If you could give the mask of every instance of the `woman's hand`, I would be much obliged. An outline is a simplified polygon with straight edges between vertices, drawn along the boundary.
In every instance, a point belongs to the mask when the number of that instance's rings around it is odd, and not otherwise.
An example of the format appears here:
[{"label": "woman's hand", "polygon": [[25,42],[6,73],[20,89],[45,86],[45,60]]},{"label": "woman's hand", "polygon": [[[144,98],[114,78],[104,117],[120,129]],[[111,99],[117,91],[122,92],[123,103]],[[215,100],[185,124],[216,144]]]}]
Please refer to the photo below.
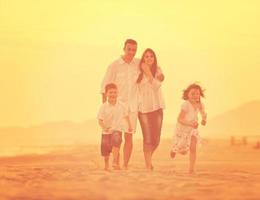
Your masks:
[{"label": "woman's hand", "polygon": [[151,74],[150,66],[145,63],[142,63],[141,66],[141,68],[144,73],[148,78],[151,82],[153,78],[152,72]]}]

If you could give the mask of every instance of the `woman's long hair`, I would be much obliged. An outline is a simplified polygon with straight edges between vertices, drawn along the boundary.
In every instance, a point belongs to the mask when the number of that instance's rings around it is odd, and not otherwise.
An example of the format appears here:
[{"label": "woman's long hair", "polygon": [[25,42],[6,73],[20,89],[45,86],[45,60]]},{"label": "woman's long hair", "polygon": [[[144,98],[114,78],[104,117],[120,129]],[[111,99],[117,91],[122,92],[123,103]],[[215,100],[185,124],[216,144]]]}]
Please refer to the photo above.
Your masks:
[{"label": "woman's long hair", "polygon": [[144,61],[144,57],[147,52],[151,52],[149,53],[153,54],[154,58],[154,62],[152,66],[151,67],[151,72],[154,78],[157,70],[158,65],[157,67],[157,60],[155,52],[152,49],[148,48],[147,48],[142,55],[139,65],[140,73],[137,80],[137,83],[140,83],[143,78],[143,75],[144,73],[141,67],[141,66]]}]

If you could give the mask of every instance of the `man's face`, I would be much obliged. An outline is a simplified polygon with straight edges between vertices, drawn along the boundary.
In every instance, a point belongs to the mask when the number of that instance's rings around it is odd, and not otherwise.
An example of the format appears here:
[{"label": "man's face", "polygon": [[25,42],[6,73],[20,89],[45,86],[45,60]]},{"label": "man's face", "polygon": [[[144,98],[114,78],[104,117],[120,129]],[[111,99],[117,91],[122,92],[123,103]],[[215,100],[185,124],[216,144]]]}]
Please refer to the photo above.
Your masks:
[{"label": "man's face", "polygon": [[125,47],[124,48],[125,56],[130,59],[133,59],[136,53],[137,47],[137,45],[135,44],[127,43]]}]

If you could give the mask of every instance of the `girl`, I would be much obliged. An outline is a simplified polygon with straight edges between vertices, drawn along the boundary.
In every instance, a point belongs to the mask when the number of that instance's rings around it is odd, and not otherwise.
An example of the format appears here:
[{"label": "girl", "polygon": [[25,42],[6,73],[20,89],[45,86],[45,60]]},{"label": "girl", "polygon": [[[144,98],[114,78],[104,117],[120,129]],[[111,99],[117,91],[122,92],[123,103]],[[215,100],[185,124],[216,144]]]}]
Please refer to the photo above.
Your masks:
[{"label": "girl", "polygon": [[196,84],[190,84],[188,88],[184,90],[182,98],[186,101],[182,104],[181,110],[178,117],[173,143],[173,146],[171,152],[171,157],[174,158],[177,152],[184,155],[190,151],[190,162],[189,173],[194,173],[194,167],[196,159],[196,148],[199,135],[198,132],[198,113],[200,113],[202,117],[201,125],[206,125],[206,115],[203,103],[201,102],[200,98],[205,96],[204,95],[203,91],[200,85]]},{"label": "girl", "polygon": [[161,82],[165,78],[160,69],[157,65],[157,61],[156,56],[153,50],[148,48],[144,52],[141,59],[140,64],[140,74],[137,80],[138,88],[138,97],[139,101],[138,108],[138,118],[141,126],[143,137],[143,149],[146,167],[148,171],[153,170],[152,157],[155,151],[159,144],[160,140],[161,130],[163,118],[164,101],[162,96],[161,89]]}]

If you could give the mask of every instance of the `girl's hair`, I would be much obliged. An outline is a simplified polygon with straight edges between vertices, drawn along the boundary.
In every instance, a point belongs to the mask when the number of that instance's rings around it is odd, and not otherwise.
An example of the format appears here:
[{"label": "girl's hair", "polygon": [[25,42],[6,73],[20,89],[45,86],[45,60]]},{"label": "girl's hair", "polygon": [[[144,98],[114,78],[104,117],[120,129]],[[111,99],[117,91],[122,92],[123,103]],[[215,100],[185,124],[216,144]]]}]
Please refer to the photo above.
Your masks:
[{"label": "girl's hair", "polygon": [[148,52],[152,54],[153,54],[154,58],[154,62],[152,66],[151,67],[151,72],[154,78],[157,70],[158,65],[157,67],[157,60],[155,52],[152,49],[148,48],[144,51],[144,52],[141,58],[139,65],[140,72],[139,76],[137,80],[137,83],[140,83],[143,78],[143,73],[144,73],[141,67],[141,65],[144,61],[145,54]]},{"label": "girl's hair", "polygon": [[198,89],[200,93],[201,98],[202,97],[206,97],[204,96],[204,92],[205,90],[201,88],[201,86],[195,83],[194,83],[190,85],[184,90],[183,89],[183,94],[182,98],[185,100],[188,100],[188,95],[191,89]]}]

